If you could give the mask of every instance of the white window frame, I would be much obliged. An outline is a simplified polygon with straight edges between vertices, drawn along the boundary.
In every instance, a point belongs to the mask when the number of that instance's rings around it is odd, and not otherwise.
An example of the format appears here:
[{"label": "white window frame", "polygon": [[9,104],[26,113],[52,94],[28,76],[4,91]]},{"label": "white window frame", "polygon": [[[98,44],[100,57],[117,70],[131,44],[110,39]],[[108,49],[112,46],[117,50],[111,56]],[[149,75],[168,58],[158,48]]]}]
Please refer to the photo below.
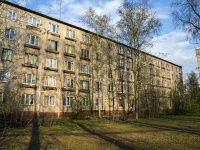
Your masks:
[{"label": "white window frame", "polygon": [[51,58],[46,58],[46,67],[53,68],[57,69],[57,59]]},{"label": "white window frame", "polygon": [[63,106],[67,106],[71,107],[73,103],[73,97],[71,96],[64,96],[63,102]]},{"label": "white window frame", "polygon": [[86,58],[90,58],[90,53],[88,49],[82,49],[81,52],[81,57]]},{"label": "white window frame", "polygon": [[119,68],[120,67],[124,67],[124,62],[123,58],[119,58],[118,63]]},{"label": "white window frame", "polygon": [[59,26],[53,23],[49,23],[50,29],[49,27],[50,31],[50,32],[58,34],[58,32]]},{"label": "white window frame", "polygon": [[109,83],[108,86],[108,91],[111,92],[113,91],[113,83]]},{"label": "white window frame", "polygon": [[74,62],[72,61],[66,61],[66,69],[69,71],[74,71]]},{"label": "white window frame", "polygon": [[[55,106],[55,101],[56,97],[54,96],[49,96],[45,95],[43,100],[44,100],[43,102],[44,106]],[[45,98],[47,98],[47,101],[45,102]],[[52,100],[53,100],[53,101],[52,102]]]},{"label": "white window frame", "polygon": [[69,78],[64,78],[64,87],[67,88],[72,88],[70,89],[74,88],[74,80]]},{"label": "white window frame", "polygon": [[96,82],[96,90],[101,90],[101,82]]},{"label": "white window frame", "polygon": [[[25,73],[23,74],[22,75],[22,83],[24,84],[35,85],[36,83],[36,75],[35,74],[31,74]],[[29,80],[29,78],[30,78],[30,79]],[[30,82],[29,83],[29,81],[30,81]]]},{"label": "white window frame", "polygon": [[84,43],[90,43],[90,36],[85,34],[82,34],[82,39]]},{"label": "white window frame", "polygon": [[132,53],[131,50],[127,50],[127,55],[128,57],[132,57]]},{"label": "white window frame", "polygon": [[26,39],[26,44],[37,46],[39,45],[39,38],[37,36],[29,34],[27,34]]},{"label": "white window frame", "polygon": [[35,17],[29,16],[28,19],[28,25],[39,28],[40,26],[40,19],[38,19]]},{"label": "white window frame", "polygon": [[44,82],[44,86],[52,87],[56,87],[56,77],[54,76],[45,76]]},{"label": "white window frame", "polygon": [[16,20],[17,16],[17,12],[13,10],[8,9],[7,14],[7,18],[12,20]]},{"label": "white window frame", "polygon": [[89,65],[85,64],[81,64],[81,73],[89,74]]},{"label": "white window frame", "polygon": [[28,53],[25,53],[25,58],[24,63],[26,64],[37,65],[37,61],[38,61],[37,55]]},{"label": "white window frame", "polygon": [[[48,43],[47,48],[49,50],[53,50],[57,51],[58,49],[58,42],[50,39],[48,39]],[[52,43],[55,44],[55,47],[52,46]]]},{"label": "white window frame", "polygon": [[68,29],[67,28],[66,37],[73,39],[75,39],[75,31],[70,29]]},{"label": "white window frame", "polygon": [[83,97],[81,100],[81,105],[85,107],[89,106],[89,98],[87,97]]},{"label": "white window frame", "polygon": [[132,62],[128,61],[127,62],[127,69],[132,69]]},{"label": "white window frame", "polygon": [[75,46],[66,44],[66,53],[69,54],[75,55]]},{"label": "white window frame", "polygon": [[119,47],[118,52],[120,54],[124,54],[124,49],[121,47]]},{"label": "white window frame", "polygon": [[11,61],[13,56],[13,50],[9,49],[3,48],[2,55],[2,60],[9,61]]},{"label": "white window frame", "polygon": [[14,29],[6,28],[5,31],[5,38],[9,40],[14,40],[15,33]]},{"label": "white window frame", "polygon": [[10,78],[10,72],[6,70],[0,70],[0,82],[8,82]]},{"label": "white window frame", "polygon": [[[21,105],[34,105],[35,101],[35,95],[33,94],[23,94],[22,97]],[[31,104],[31,102],[32,102],[32,103]]]},{"label": "white window frame", "polygon": [[81,80],[80,82],[81,86],[80,84],[81,89],[85,90],[89,90],[89,81],[85,80]]}]

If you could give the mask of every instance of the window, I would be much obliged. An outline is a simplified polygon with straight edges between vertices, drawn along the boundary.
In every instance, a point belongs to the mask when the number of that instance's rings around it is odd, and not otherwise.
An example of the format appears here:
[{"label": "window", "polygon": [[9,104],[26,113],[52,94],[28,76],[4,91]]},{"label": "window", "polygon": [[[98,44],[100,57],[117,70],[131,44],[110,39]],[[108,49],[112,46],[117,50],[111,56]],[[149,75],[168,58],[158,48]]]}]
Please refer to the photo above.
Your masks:
[{"label": "window", "polygon": [[64,87],[67,88],[73,88],[74,87],[74,83],[73,79],[69,79],[65,78],[64,81]]},{"label": "window", "polygon": [[108,47],[111,51],[112,48],[112,44],[110,43],[108,43]]},{"label": "window", "polygon": [[97,61],[100,60],[100,56],[99,53],[96,53],[96,59]]},{"label": "window", "polygon": [[48,40],[48,44],[47,49],[49,50],[53,50],[57,51],[58,42],[53,40]]},{"label": "window", "polygon": [[124,54],[124,51],[122,47],[119,47],[118,52],[120,54]]},{"label": "window", "polygon": [[89,81],[81,80],[80,82],[81,86],[80,84],[81,89],[88,90],[89,90]]},{"label": "window", "polygon": [[75,39],[75,31],[68,29],[67,30],[67,35],[66,35],[68,38]]},{"label": "window", "polygon": [[128,81],[132,81],[132,77],[131,73],[127,73]]},{"label": "window", "polygon": [[3,49],[2,56],[2,60],[12,60],[13,51],[9,49]]},{"label": "window", "polygon": [[123,67],[124,66],[124,62],[122,58],[121,57],[118,61],[118,65],[119,67]]},{"label": "window", "polygon": [[34,17],[30,16],[29,15],[28,24],[28,25],[33,26],[39,28],[40,26],[40,20]]},{"label": "window", "polygon": [[14,33],[15,33],[13,29],[6,29],[5,32],[5,38],[10,40],[14,40]]},{"label": "window", "polygon": [[127,55],[128,57],[132,57],[132,53],[131,50],[127,50]]},{"label": "window", "polygon": [[7,14],[7,18],[8,18],[12,20],[16,20],[17,14],[17,12],[13,10],[8,10]]},{"label": "window", "polygon": [[113,83],[109,84],[108,85],[108,89],[110,92],[113,91]]},{"label": "window", "polygon": [[24,84],[31,84],[35,85],[36,83],[36,75],[32,74],[29,74],[25,73],[24,75],[23,73],[22,82]]},{"label": "window", "polygon": [[96,90],[100,90],[101,88],[101,83],[100,82],[96,82]]},{"label": "window", "polygon": [[72,106],[73,98],[74,97],[65,96],[63,100],[63,105],[66,106]]},{"label": "window", "polygon": [[97,98],[95,102],[95,105],[98,106],[99,106],[99,99]]},{"label": "window", "polygon": [[128,61],[127,64],[127,69],[132,69],[132,62]]},{"label": "window", "polygon": [[33,35],[27,34],[26,43],[26,44],[35,45],[33,46],[38,46],[38,37]]},{"label": "window", "polygon": [[89,74],[89,66],[87,65],[82,64],[81,67],[81,73],[84,73]]},{"label": "window", "polygon": [[52,76],[46,76],[45,79],[45,84],[44,82],[45,86],[56,87],[56,77]]},{"label": "window", "polygon": [[31,94],[24,94],[23,93],[22,98],[21,104],[24,105],[34,105],[34,101],[35,95]]},{"label": "window", "polygon": [[75,55],[75,46],[70,45],[66,45],[66,53]]},{"label": "window", "polygon": [[123,93],[124,89],[124,86],[121,84],[119,84],[118,87],[118,92]]},{"label": "window", "polygon": [[81,53],[81,57],[88,58],[89,58],[89,50],[82,49]]},{"label": "window", "polygon": [[82,98],[81,102],[82,106],[88,106],[89,104],[89,99],[87,97],[83,97],[85,98]]},{"label": "window", "polygon": [[90,42],[90,39],[88,35],[82,35],[83,42],[88,43]]},{"label": "window", "polygon": [[1,70],[0,73],[0,81],[3,82],[8,82],[10,78],[10,72],[5,70]]},{"label": "window", "polygon": [[74,69],[74,63],[70,61],[68,61],[67,60],[66,65],[68,71],[73,71]]},{"label": "window", "polygon": [[131,85],[128,85],[128,93],[133,93],[133,89]]},{"label": "window", "polygon": [[49,24],[50,26],[50,32],[57,33],[58,33],[58,31],[59,27],[56,25],[51,23]]},{"label": "window", "polygon": [[118,79],[123,80],[123,73],[122,72],[118,72]]},{"label": "window", "polygon": [[111,78],[112,76],[112,70],[110,68],[108,72],[108,77]]},{"label": "window", "polygon": [[55,105],[55,97],[53,96],[44,96],[44,105],[52,106]]},{"label": "window", "polygon": [[37,55],[26,53],[25,56],[25,64],[27,64],[36,65],[37,63]]},{"label": "window", "polygon": [[46,61],[46,67],[55,68],[57,68],[57,59],[49,58],[47,58]]}]

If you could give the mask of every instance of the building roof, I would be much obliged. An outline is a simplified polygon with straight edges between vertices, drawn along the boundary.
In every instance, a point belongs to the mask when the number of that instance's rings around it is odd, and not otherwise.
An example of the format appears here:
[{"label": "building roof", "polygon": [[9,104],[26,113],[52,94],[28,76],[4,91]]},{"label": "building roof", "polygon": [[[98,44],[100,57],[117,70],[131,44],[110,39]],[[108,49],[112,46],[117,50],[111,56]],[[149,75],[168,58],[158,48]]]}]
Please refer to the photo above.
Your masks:
[{"label": "building roof", "polygon": [[[80,30],[91,34],[95,34],[95,33],[85,29],[71,24],[57,19],[43,14],[32,10],[18,5],[7,1],[2,2],[4,3],[12,6],[23,10],[34,14],[38,15],[42,17],[47,18],[49,19],[60,23],[66,25]],[[183,67],[178,65],[163,59],[148,53],[147,52],[141,51],[142,52],[148,55],[161,60],[174,65],[182,68]],[[111,41],[118,44],[122,45],[126,47],[131,48],[131,47],[127,45],[114,40],[108,38],[100,35],[99,36],[103,38]]]}]

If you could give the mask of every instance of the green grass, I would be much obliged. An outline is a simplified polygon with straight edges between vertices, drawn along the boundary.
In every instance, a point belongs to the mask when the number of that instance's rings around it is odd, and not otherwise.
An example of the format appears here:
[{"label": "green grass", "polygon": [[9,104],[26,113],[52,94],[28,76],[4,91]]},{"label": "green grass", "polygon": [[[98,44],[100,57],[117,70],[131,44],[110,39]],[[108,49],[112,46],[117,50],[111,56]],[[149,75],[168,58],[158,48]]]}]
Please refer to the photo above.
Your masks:
[{"label": "green grass", "polygon": [[21,149],[19,150],[28,149],[53,149],[89,150],[99,150],[138,149],[148,149],[157,150],[180,149],[180,150],[187,149],[200,149],[200,117],[196,116],[163,116],[159,118],[133,120],[125,122],[114,122],[103,120],[69,120],[54,126],[50,127],[45,127],[41,126],[37,128],[29,127],[25,128],[13,129],[6,133],[10,136],[7,136],[3,142],[0,141],[0,149],[4,149],[8,150],[10,149],[14,150]]}]

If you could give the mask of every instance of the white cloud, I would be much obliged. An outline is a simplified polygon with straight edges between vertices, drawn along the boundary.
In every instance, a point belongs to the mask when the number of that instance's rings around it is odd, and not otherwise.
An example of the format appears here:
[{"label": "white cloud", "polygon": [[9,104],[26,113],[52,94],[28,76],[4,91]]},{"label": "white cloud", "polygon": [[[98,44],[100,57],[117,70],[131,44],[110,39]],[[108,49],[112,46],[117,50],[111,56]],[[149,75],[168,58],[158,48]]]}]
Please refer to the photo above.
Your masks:
[{"label": "white cloud", "polygon": [[[98,0],[94,1],[90,0],[77,1],[73,0],[62,0],[61,15],[61,20],[65,21],[72,24],[79,25],[81,24],[79,22],[80,18],[89,7],[91,7],[97,11],[97,13],[102,14],[109,14],[111,17],[112,15],[112,20],[114,23],[119,19],[117,15],[116,17],[116,12],[118,8],[122,2],[122,0],[108,0],[110,1],[102,0]],[[38,10],[42,13],[47,14],[58,19],[60,19],[60,1],[56,0],[51,0],[53,1],[49,1],[48,5],[39,5]]]},{"label": "white cloud", "polygon": [[178,31],[174,31],[167,34],[162,35],[153,39],[154,43],[155,43],[154,47],[149,50],[152,51],[153,54],[166,53],[167,53],[167,57],[162,58],[183,67],[183,70],[184,76],[192,71],[195,71],[197,66],[197,61],[195,51],[195,45],[192,45],[184,39],[186,39],[186,34],[183,32],[179,30]]}]

